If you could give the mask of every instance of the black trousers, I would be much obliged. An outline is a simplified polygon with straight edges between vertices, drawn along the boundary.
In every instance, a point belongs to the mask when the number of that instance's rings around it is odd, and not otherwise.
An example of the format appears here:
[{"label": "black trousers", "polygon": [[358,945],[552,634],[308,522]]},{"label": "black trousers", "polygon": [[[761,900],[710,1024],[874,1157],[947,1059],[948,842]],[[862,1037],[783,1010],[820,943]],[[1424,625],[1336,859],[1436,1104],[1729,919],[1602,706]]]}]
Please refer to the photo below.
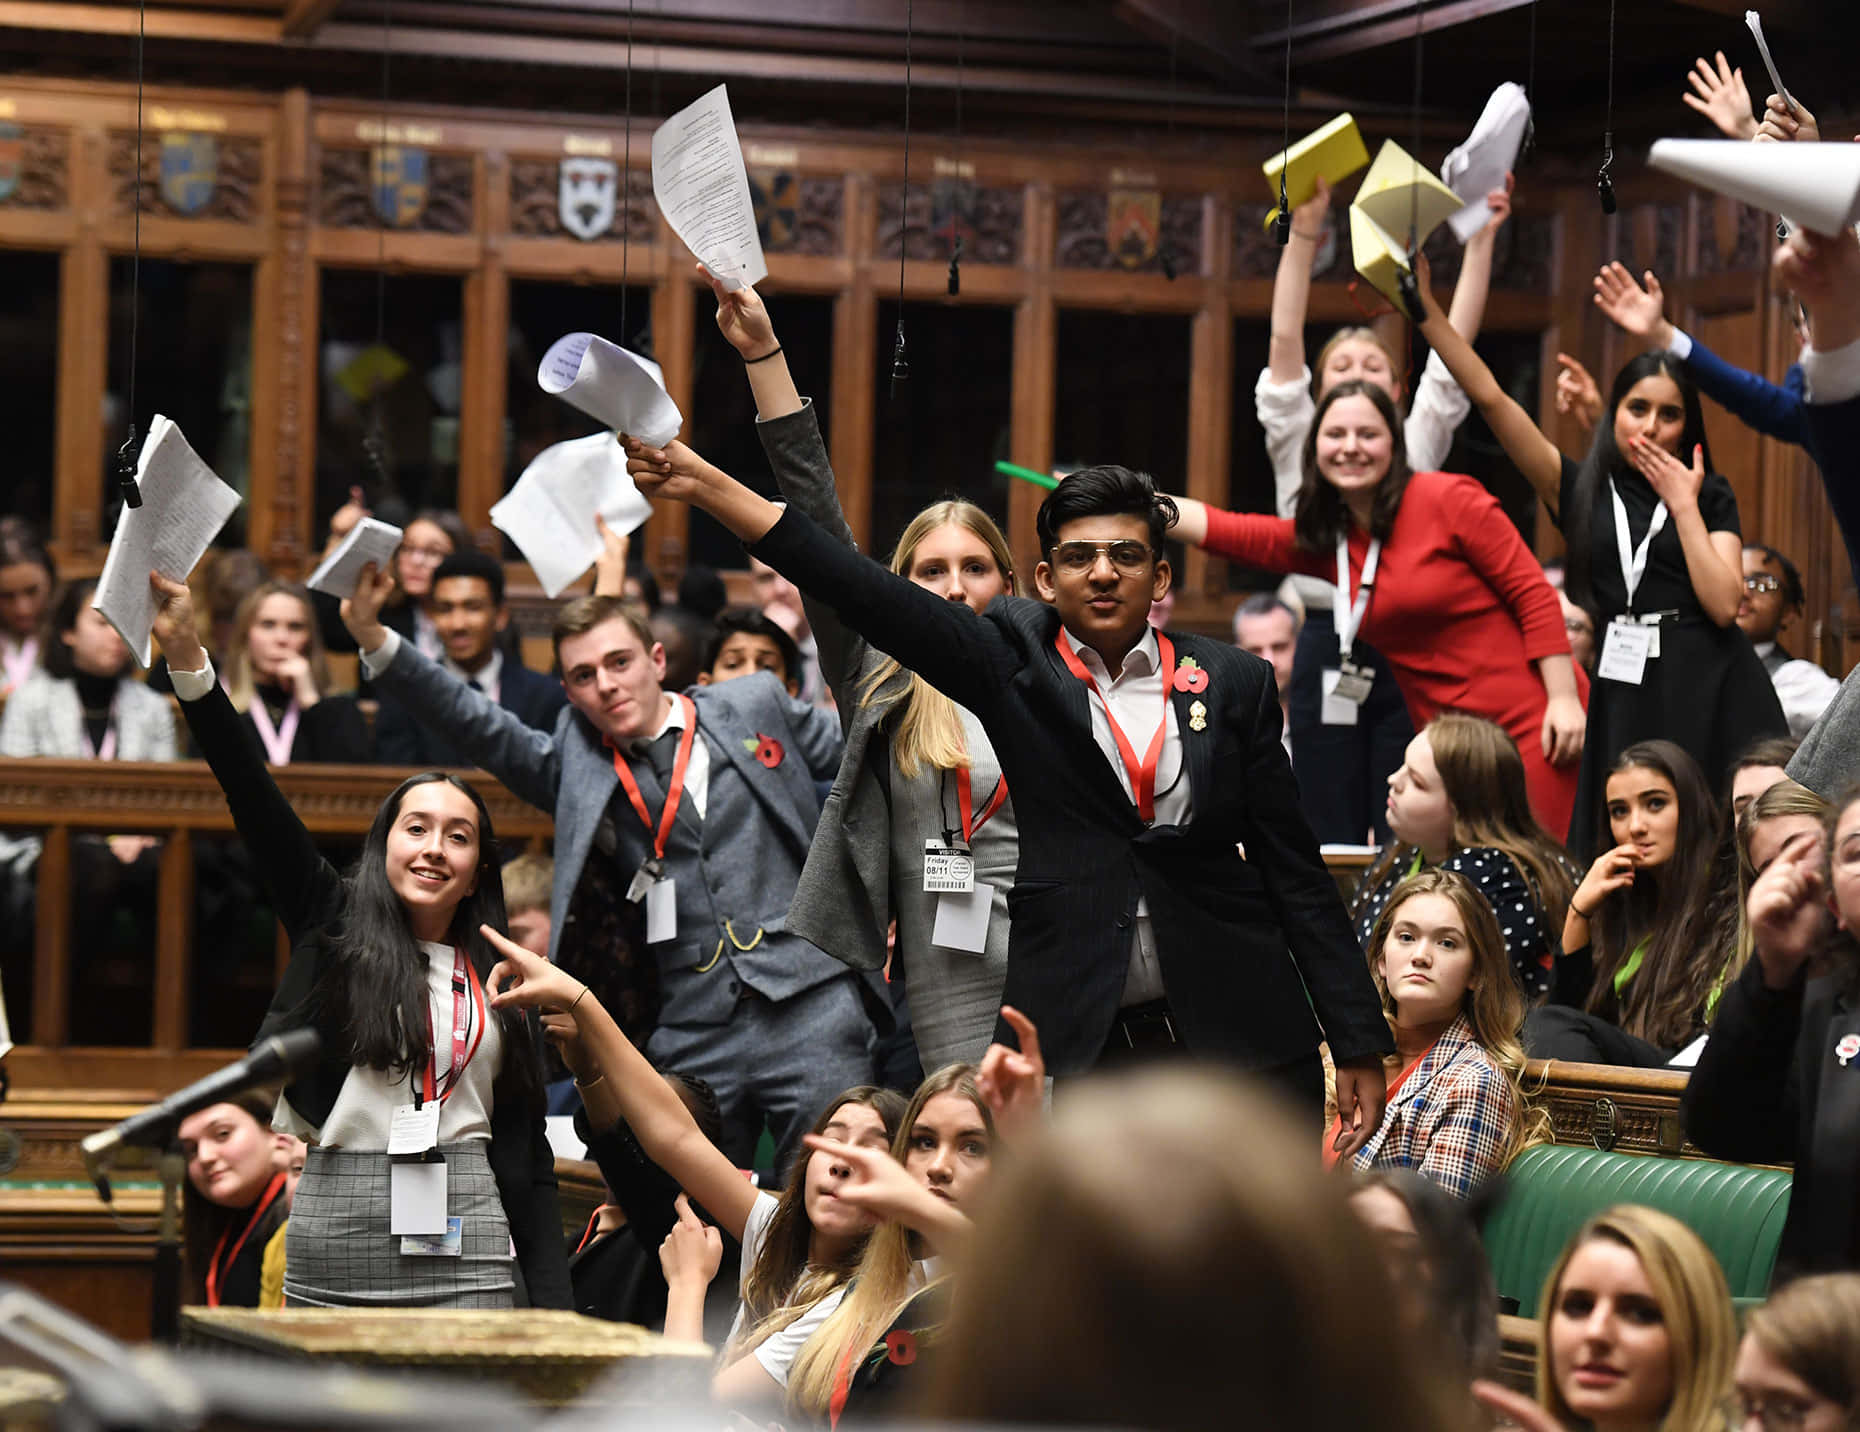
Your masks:
[{"label": "black trousers", "polygon": [[1323,670],[1339,666],[1340,651],[1331,611],[1311,610],[1298,637],[1288,704],[1294,766],[1298,778],[1302,808],[1320,843],[1362,844],[1373,829],[1376,843],[1386,844],[1391,837],[1386,821],[1387,778],[1401,765],[1406,745],[1415,735],[1405,703],[1385,659],[1358,639],[1353,645],[1353,659],[1375,670],[1374,684],[1354,726],[1324,725],[1321,720]]},{"label": "black trousers", "polygon": [[[1290,1116],[1318,1132],[1322,1128],[1325,1103],[1325,1082],[1321,1055],[1316,1050],[1286,1063],[1243,1071],[1241,1076],[1276,1095]],[[1106,1044],[1091,1073],[1111,1073],[1168,1062],[1187,1061],[1193,1057],[1186,1045],[1159,1037],[1138,1039],[1134,1044],[1126,1037],[1123,1019],[1114,1022]],[[1152,1030],[1151,1022],[1168,1014],[1166,1000],[1143,1006],[1143,1028]]]}]

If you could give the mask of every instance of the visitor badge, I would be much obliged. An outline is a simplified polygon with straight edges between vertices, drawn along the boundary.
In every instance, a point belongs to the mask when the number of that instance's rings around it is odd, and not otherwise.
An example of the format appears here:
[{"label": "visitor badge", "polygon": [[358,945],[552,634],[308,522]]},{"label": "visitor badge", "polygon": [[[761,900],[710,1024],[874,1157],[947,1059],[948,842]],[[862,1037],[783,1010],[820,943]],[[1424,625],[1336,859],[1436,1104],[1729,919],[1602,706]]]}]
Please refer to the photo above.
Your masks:
[{"label": "visitor badge", "polygon": [[947,893],[968,894],[975,888],[973,855],[968,848],[959,844],[947,844],[933,838],[925,841],[923,890],[927,893]]},{"label": "visitor badge", "polygon": [[675,880],[661,878],[653,880],[645,894],[646,916],[646,939],[649,944],[675,939],[677,925],[675,891]]},{"label": "visitor badge", "polygon": [[1634,622],[1617,619],[1610,622],[1607,628],[1603,649],[1597,665],[1597,676],[1629,685],[1642,685],[1646,664],[1653,655],[1653,637],[1657,629]]},{"label": "visitor badge", "polygon": [[1325,669],[1321,676],[1322,683],[1321,724],[1329,726],[1354,726],[1358,724],[1359,712],[1358,703],[1336,693],[1343,673],[1336,669]]},{"label": "visitor badge", "polygon": [[420,1156],[437,1147],[441,1105],[437,1099],[430,1099],[417,1107],[411,1103],[396,1107],[392,1115],[387,1152],[391,1158]]},{"label": "visitor badge", "polygon": [[442,1160],[433,1162],[406,1162],[390,1164],[391,1196],[390,1235],[444,1236],[448,1230],[447,1203],[447,1165]]},{"label": "visitor badge", "polygon": [[978,955],[985,953],[995,887],[985,882],[974,882],[971,891],[939,894],[931,943],[937,947]]},{"label": "visitor badge", "polygon": [[446,1230],[442,1235],[432,1236],[413,1235],[401,1237],[400,1254],[408,1256],[442,1256],[457,1257],[462,1256],[462,1219],[456,1215],[446,1218]]}]

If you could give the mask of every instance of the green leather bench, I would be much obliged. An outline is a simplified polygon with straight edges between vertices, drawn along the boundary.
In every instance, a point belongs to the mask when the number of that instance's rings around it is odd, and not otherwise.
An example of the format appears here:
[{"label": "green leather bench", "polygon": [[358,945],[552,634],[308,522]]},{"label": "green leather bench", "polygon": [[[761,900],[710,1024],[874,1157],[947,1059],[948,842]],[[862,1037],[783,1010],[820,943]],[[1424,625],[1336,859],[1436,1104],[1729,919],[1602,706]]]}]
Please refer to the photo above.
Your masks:
[{"label": "green leather bench", "polygon": [[1487,1222],[1484,1237],[1500,1296],[1516,1299],[1520,1316],[1535,1317],[1544,1282],[1569,1237],[1592,1215],[1619,1203],[1645,1204],[1675,1216],[1696,1231],[1719,1260],[1734,1299],[1759,1300],[1765,1296],[1788,1206],[1792,1178],[1787,1171],[1695,1159],[1682,1159],[1543,1144],[1521,1154],[1508,1168],[1508,1194]]}]

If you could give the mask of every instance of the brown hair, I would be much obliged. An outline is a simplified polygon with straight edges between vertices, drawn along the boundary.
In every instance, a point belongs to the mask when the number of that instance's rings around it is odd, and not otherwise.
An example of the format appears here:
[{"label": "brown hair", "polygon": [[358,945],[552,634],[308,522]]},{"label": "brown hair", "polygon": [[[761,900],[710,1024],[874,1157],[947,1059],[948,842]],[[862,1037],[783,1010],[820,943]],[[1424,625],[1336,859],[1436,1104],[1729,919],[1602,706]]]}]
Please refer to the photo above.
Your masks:
[{"label": "brown hair", "polygon": [[[205,1274],[219,1238],[249,1215],[248,1209],[229,1209],[213,1201],[194,1187],[191,1178],[183,1179],[183,1299],[190,1304],[206,1302]],[[218,1102],[233,1105],[252,1118],[262,1132],[269,1134],[279,1094],[275,1088],[260,1088],[245,1091]],[[248,1239],[262,1248],[289,1214],[284,1198],[276,1198]]]},{"label": "brown hair", "polygon": [[[970,762],[960,716],[954,702],[914,673],[904,670],[896,659],[887,657],[873,669],[859,694],[860,706],[895,703],[898,711],[891,737],[892,752],[901,775],[912,781],[925,766],[933,770],[968,769]],[[924,508],[905,526],[889,563],[894,573],[907,578],[918,547],[932,533],[946,525],[959,525],[983,541],[990,551],[1010,593],[1018,592],[1011,551],[996,522],[977,505],[960,499],[946,499]]]},{"label": "brown hair", "polygon": [[226,663],[226,684],[228,697],[235,709],[242,712],[248,710],[255,694],[249,650],[249,633],[261,604],[270,597],[280,595],[296,600],[301,608],[308,635],[304,654],[310,665],[311,677],[320,695],[328,695],[331,683],[315,609],[308,591],[297,584],[278,580],[266,580],[252,590],[238,603]]},{"label": "brown hair", "polygon": [[550,857],[527,851],[505,863],[502,870],[507,914],[539,909],[546,912],[550,907],[553,884],[553,862]]},{"label": "brown hair", "polygon": [[1805,1278],[1788,1284],[1746,1315],[1745,1333],[1819,1395],[1843,1408],[1848,1429],[1860,1427],[1860,1303],[1860,1274],[1850,1272]]},{"label": "brown hair", "polygon": [[[1431,1432],[1463,1422],[1463,1392],[1388,1319],[1394,1297],[1373,1240],[1348,1207],[1349,1183],[1323,1175],[1310,1135],[1259,1089],[1206,1069],[1170,1068],[1081,1083],[1046,1124],[993,1173],[942,1342],[944,1363],[926,1413],[942,1420],[1192,1429],[1229,1428],[1237,1421],[1292,1432],[1374,1427],[1384,1432]],[[1337,1347],[1351,1349],[1351,1376],[1336,1376]]]},{"label": "brown hair", "polygon": [[639,640],[644,651],[649,654],[656,643],[648,624],[647,614],[637,602],[620,596],[595,594],[577,597],[564,604],[556,613],[551,632],[552,644],[558,666],[560,662],[560,646],[563,640],[585,634],[607,621],[618,619],[623,620]]},{"label": "brown hair", "polygon": [[1645,1206],[1623,1204],[1612,1207],[1589,1219],[1570,1239],[1547,1277],[1539,1307],[1540,1341],[1543,1351],[1537,1370],[1537,1399],[1556,1419],[1569,1425],[1576,1420],[1558,1386],[1550,1333],[1563,1278],[1574,1255],[1587,1244],[1601,1239],[1630,1249],[1639,1260],[1671,1340],[1674,1393],[1658,1426],[1660,1432],[1716,1432],[1723,1427],[1719,1404],[1729,1388],[1737,1341],[1735,1318],[1726,1279],[1715,1257],[1695,1232],[1673,1216]]},{"label": "brown hair", "polygon": [[1318,470],[1316,453],[1319,434],[1328,409],[1342,399],[1359,396],[1369,399],[1390,432],[1391,452],[1388,470],[1376,486],[1369,526],[1371,537],[1388,539],[1412,472],[1406,453],[1403,423],[1391,397],[1381,386],[1365,380],[1349,379],[1334,385],[1320,397],[1303,446],[1301,485],[1295,500],[1293,519],[1296,545],[1303,551],[1331,553],[1340,534],[1349,532],[1351,519],[1340,492]]},{"label": "brown hair", "polygon": [[1339,329],[1329,337],[1320,349],[1312,368],[1312,390],[1314,398],[1324,396],[1324,377],[1330,357],[1338,347],[1351,342],[1363,342],[1371,344],[1380,350],[1388,361],[1392,379],[1401,372],[1401,361],[1375,329],[1367,326],[1357,325]]},{"label": "brown hair", "polygon": [[1737,866],[1736,929],[1714,991],[1720,991],[1740,975],[1755,946],[1747,915],[1748,897],[1758,875],[1750,855],[1750,844],[1757,826],[1767,820],[1789,816],[1809,816],[1825,829],[1835,811],[1821,796],[1790,778],[1783,778],[1753,798],[1737,821],[1735,847]]}]

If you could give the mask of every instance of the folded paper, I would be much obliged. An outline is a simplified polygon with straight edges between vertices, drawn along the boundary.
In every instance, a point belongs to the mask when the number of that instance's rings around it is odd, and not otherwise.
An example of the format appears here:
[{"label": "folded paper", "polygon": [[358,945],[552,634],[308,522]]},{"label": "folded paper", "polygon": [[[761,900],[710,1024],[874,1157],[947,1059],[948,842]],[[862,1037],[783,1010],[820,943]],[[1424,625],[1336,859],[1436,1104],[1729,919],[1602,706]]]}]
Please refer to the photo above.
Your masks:
[{"label": "folded paper", "polygon": [[1420,248],[1440,224],[1465,207],[1460,197],[1393,142],[1385,141],[1350,208],[1353,265],[1359,274],[1400,309],[1406,311],[1399,292],[1401,276],[1409,272],[1409,247]]},{"label": "folded paper", "polygon": [[604,432],[547,447],[531,462],[509,494],[490,509],[491,524],[511,538],[530,563],[547,595],[552,599],[592,566],[602,551],[602,542],[594,520],[597,513],[618,533],[631,532],[644,522],[652,509],[626,472],[624,454],[613,435]]},{"label": "folded paper", "polygon": [[1787,214],[1792,222],[1829,238],[1860,219],[1860,143],[1754,143],[1732,140],[1663,139],[1653,144],[1648,163],[1654,168],[1774,214]]},{"label": "folded paper", "polygon": [[1467,242],[1490,222],[1491,211],[1484,196],[1503,187],[1506,175],[1512,169],[1529,127],[1532,110],[1524,89],[1508,80],[1495,88],[1467,140],[1448,154],[1441,168],[1441,178],[1455,193],[1469,197],[1466,205],[1447,220],[1462,244]]},{"label": "folded paper", "polygon": [[554,343],[539,364],[538,383],[544,391],[560,397],[599,422],[611,432],[625,432],[656,448],[676,438],[684,423],[680,411],[665,390],[659,366],[593,333],[571,333]]}]

